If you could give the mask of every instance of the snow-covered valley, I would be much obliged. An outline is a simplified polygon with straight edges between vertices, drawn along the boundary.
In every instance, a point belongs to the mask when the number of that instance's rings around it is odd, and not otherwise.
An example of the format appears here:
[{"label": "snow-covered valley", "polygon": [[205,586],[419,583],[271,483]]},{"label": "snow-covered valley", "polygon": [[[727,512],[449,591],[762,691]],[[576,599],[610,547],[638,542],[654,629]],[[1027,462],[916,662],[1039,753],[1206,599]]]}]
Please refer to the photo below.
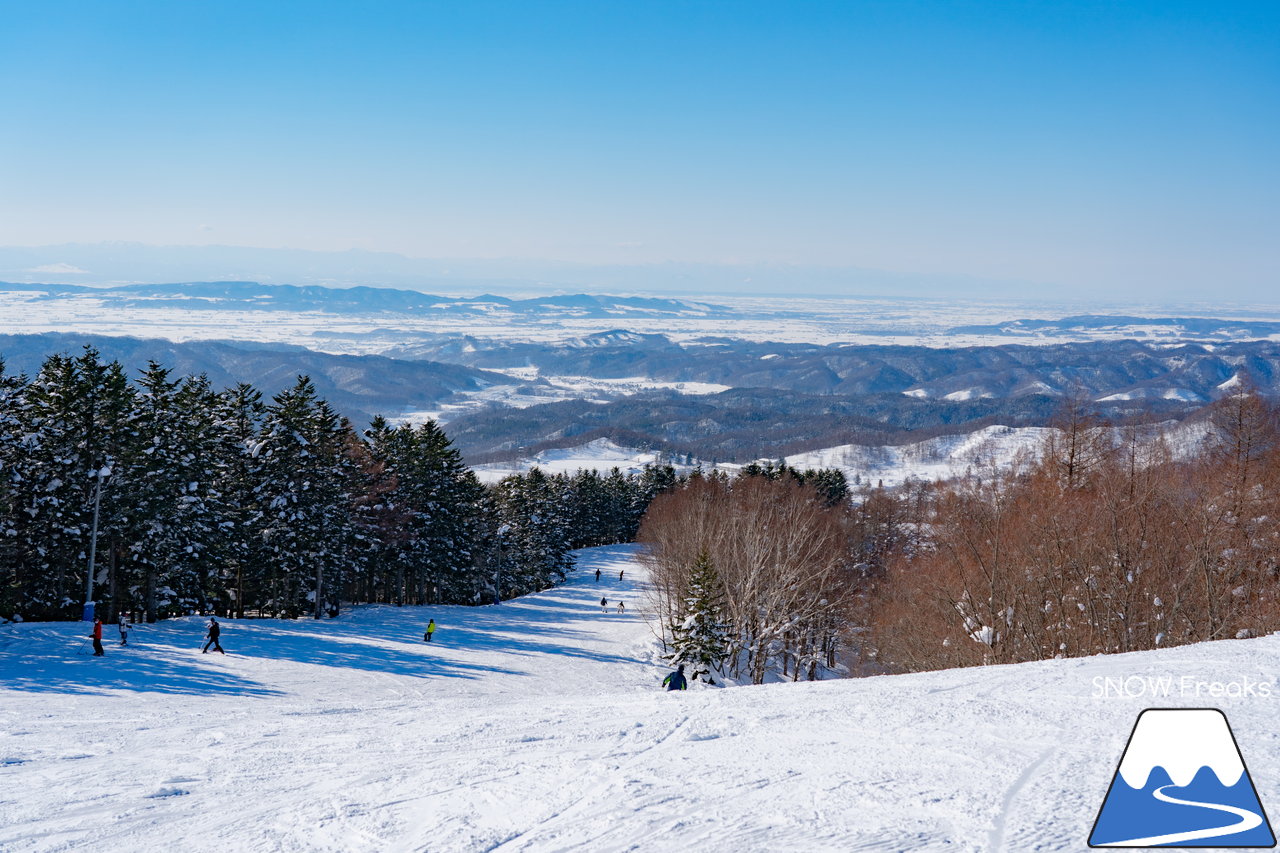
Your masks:
[{"label": "snow-covered valley", "polygon": [[[0,850],[144,849],[300,851],[943,850],[979,851],[1082,850],[1137,713],[1145,707],[1220,707],[1227,713],[1264,806],[1280,801],[1280,733],[1276,732],[1271,660],[1280,650],[1278,638],[1220,642],[1148,653],[854,680],[663,692],[656,643],[644,619],[643,570],[631,545],[581,551],[578,569],[564,587],[493,607],[360,608],[325,621],[227,620],[222,637],[228,655],[200,654],[204,620],[194,616],[136,628],[125,649],[109,643],[105,659],[77,653],[87,626],[71,623],[7,625],[0,635]],[[1248,696],[1216,696],[1213,682],[1269,686]],[[431,645],[421,641],[428,617],[440,626]]]}]

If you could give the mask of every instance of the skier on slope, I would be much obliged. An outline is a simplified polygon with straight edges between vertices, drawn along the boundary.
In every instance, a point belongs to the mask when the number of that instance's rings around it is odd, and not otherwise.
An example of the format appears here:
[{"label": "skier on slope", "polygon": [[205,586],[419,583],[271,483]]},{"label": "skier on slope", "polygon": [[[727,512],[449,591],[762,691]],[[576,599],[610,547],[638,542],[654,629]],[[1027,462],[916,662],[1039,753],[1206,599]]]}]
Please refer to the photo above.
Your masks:
[{"label": "skier on slope", "polygon": [[595,581],[598,583],[600,579],[601,575],[601,569],[597,568],[595,572]]},{"label": "skier on slope", "polygon": [[607,608],[608,602],[606,597],[602,597],[600,604],[603,612],[607,612]]},{"label": "skier on slope", "polygon": [[216,651],[225,655],[225,652],[221,646],[219,641],[220,633],[220,626],[215,617],[211,617],[207,632],[208,641],[203,648],[202,653],[207,653],[211,644]]},{"label": "skier on slope", "polygon": [[618,601],[617,612],[621,614],[625,612],[624,604],[622,601]]},{"label": "skier on slope", "polygon": [[126,646],[127,644],[128,629],[129,627],[126,615],[123,611],[119,614],[118,621],[118,629],[120,637],[120,646]]},{"label": "skier on slope", "polygon": [[687,681],[684,674],[684,665],[683,663],[678,666],[677,671],[671,673],[664,679],[663,684],[667,691],[683,690],[687,690]]},{"label": "skier on slope", "polygon": [[433,619],[430,619],[424,635],[424,640],[429,643],[431,642],[434,633],[436,629],[436,626]]},{"label": "skier on slope", "polygon": [[94,649],[93,656],[105,656],[105,652],[102,645],[102,638],[103,624],[101,618],[96,616],[92,633],[93,647]]}]

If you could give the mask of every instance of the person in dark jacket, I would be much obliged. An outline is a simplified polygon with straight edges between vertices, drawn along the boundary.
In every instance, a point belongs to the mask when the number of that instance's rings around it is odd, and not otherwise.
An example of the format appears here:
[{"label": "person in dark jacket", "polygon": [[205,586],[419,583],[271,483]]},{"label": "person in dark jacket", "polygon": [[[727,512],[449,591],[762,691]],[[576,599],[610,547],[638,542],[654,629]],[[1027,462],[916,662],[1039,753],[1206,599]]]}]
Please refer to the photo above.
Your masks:
[{"label": "person in dark jacket", "polygon": [[601,575],[601,569],[597,568],[595,572],[595,581],[598,583],[600,579]]},{"label": "person in dark jacket", "polygon": [[92,635],[93,645],[94,651],[93,656],[105,656],[105,652],[102,643],[103,624],[101,618],[97,616],[94,623]]},{"label": "person in dark jacket", "polygon": [[671,673],[664,679],[663,684],[667,691],[682,690],[687,690],[687,681],[684,672],[684,664],[680,664],[675,672]]},{"label": "person in dark jacket", "polygon": [[225,655],[225,652],[221,646],[219,641],[220,633],[220,626],[215,617],[211,617],[208,629],[208,641],[203,648],[202,653],[207,653],[211,644],[216,651]]},{"label": "person in dark jacket", "polygon": [[607,612],[607,606],[608,602],[606,597],[602,597],[600,604],[603,612]]}]

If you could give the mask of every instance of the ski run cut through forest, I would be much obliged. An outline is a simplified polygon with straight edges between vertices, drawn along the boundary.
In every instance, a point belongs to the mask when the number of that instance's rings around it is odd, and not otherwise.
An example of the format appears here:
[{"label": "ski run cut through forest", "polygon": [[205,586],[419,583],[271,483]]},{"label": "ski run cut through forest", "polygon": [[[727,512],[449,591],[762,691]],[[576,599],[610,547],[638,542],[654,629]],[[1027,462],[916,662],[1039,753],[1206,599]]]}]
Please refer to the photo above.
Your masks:
[{"label": "ski run cut through forest", "polygon": [[[110,629],[104,658],[90,656],[83,622],[0,625],[0,849],[7,851],[624,851],[1083,851],[1134,720],[1145,706],[1220,707],[1227,713],[1264,807],[1280,803],[1280,735],[1275,729],[1270,661],[1280,652],[1280,638],[1228,640],[1157,651],[858,679],[720,687],[694,682],[686,692],[663,692],[661,650],[647,622],[646,574],[633,544],[579,551],[566,585],[490,606],[356,607],[331,620],[224,620],[221,640],[227,655],[201,654],[207,619],[189,616],[136,627],[123,648]],[[1272,698],[1207,693],[1223,682],[1264,685]],[[1173,676],[1167,696],[1134,689]],[[429,618],[438,626],[431,643],[422,640]]]}]

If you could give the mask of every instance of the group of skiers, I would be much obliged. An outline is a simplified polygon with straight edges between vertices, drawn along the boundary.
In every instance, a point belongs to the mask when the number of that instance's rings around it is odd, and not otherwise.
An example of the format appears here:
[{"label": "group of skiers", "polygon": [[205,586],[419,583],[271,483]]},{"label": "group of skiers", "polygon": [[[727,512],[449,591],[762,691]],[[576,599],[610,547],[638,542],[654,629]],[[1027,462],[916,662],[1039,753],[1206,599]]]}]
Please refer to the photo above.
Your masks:
[{"label": "group of skiers", "polygon": [[[91,636],[95,656],[105,656],[105,651],[102,645],[103,625],[101,617],[96,617],[92,631]],[[119,646],[126,646],[128,637],[129,625],[126,614],[121,613],[118,622],[118,628],[120,639]]]},{"label": "group of skiers", "polygon": [[[215,617],[210,617],[206,635],[208,641],[201,652],[207,653],[211,645],[217,651],[225,655],[224,651],[219,642],[220,634],[220,626]],[[103,632],[103,622],[101,617],[96,617],[90,637],[93,645],[93,656],[105,656],[105,651],[102,644]],[[123,613],[118,618],[118,628],[120,639],[119,646],[127,646],[128,636],[131,627],[127,615]]]},{"label": "group of skiers", "polygon": [[[608,612],[608,601],[607,597],[602,597],[600,601],[602,612]],[[625,606],[623,601],[618,600],[616,610],[619,613],[625,613]],[[600,567],[595,570],[595,580],[598,584],[602,573]],[[619,581],[623,581],[625,570],[620,570],[619,575]]]},{"label": "group of skiers", "polygon": [[[217,621],[216,617],[210,617],[206,635],[207,640],[201,652],[207,654],[211,646],[216,651],[225,655],[225,651],[220,644],[221,625]],[[684,670],[684,664],[680,664],[675,672],[668,674],[661,684],[668,691],[687,690],[688,685]],[[101,617],[96,617],[91,636],[93,642],[94,656],[104,656],[105,652],[102,645],[103,623]],[[121,646],[127,645],[129,625],[126,615],[121,614],[118,624]],[[436,624],[433,618],[428,621],[423,637],[425,642],[430,643],[436,630]],[[601,602],[602,611],[607,612],[608,602],[607,597],[602,597]],[[617,613],[624,613],[625,609],[623,601],[617,603]],[[600,569],[596,570],[596,581],[600,576]],[[621,571],[618,579],[622,579]]]}]

